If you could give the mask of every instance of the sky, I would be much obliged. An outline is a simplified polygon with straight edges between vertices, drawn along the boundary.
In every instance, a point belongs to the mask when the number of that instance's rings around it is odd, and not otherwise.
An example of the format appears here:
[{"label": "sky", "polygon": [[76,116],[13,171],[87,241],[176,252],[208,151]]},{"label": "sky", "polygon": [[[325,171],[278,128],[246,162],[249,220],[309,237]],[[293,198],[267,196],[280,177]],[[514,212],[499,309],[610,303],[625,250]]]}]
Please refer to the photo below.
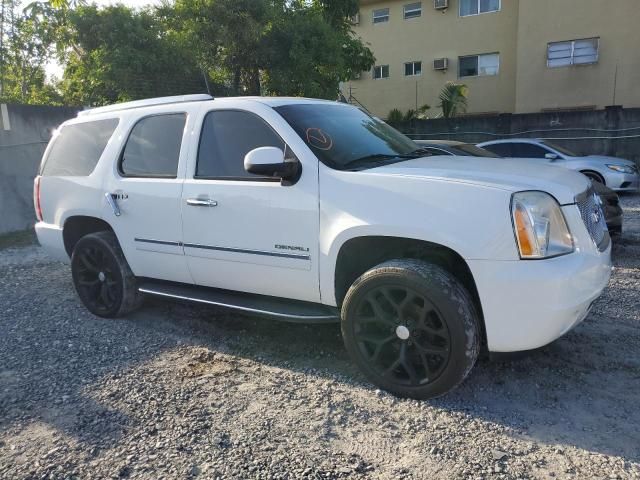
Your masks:
[{"label": "sky", "polygon": [[[89,0],[89,3],[95,3],[100,6],[107,6],[121,3],[127,6],[135,8],[140,8],[149,5],[159,5],[162,0]],[[51,61],[46,67],[46,73],[49,78],[53,77],[62,78],[63,70],[61,67],[56,61]]]}]

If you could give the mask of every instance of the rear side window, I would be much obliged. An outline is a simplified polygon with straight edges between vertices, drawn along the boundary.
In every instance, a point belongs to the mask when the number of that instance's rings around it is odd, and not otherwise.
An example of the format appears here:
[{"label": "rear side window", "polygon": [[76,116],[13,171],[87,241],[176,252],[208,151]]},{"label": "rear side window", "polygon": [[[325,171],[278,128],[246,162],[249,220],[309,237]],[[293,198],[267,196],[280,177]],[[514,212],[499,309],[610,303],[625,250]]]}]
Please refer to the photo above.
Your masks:
[{"label": "rear side window", "polygon": [[256,148],[268,146],[277,147],[285,151],[285,143],[273,129],[261,118],[255,114],[249,112],[230,110],[228,111],[213,111],[208,113],[204,120],[197,160],[196,177],[213,178],[217,179],[264,180],[264,178],[248,173],[244,168],[244,158],[247,153]]},{"label": "rear side window", "polygon": [[159,115],[143,118],[136,123],[129,136],[122,154],[119,169],[123,176],[146,177],[176,178],[179,158],[186,117],[183,113],[175,114]]},{"label": "rear side window", "polygon": [[106,119],[64,126],[56,137],[42,168],[41,175],[46,176],[88,176],[93,172],[107,144],[118,124],[118,119]]},{"label": "rear side window", "polygon": [[496,144],[488,145],[481,147],[492,152],[501,157],[512,157],[511,144],[505,143]]}]

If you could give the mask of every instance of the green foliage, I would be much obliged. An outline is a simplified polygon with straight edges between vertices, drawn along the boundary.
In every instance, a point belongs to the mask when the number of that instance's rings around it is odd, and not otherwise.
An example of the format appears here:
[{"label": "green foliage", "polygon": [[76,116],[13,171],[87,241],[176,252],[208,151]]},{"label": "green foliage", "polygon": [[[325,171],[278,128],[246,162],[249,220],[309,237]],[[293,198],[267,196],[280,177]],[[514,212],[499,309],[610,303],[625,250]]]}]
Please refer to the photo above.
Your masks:
[{"label": "green foliage", "polygon": [[402,111],[396,108],[395,108],[391,110],[387,116],[386,121],[389,125],[395,126],[399,125],[405,121],[405,116],[402,112]]},{"label": "green foliage", "polygon": [[[358,0],[178,0],[140,11],[121,5],[99,7],[84,0],[39,0],[29,4],[25,10],[25,20],[13,37],[10,48],[0,49],[1,78],[5,80],[5,95],[23,102],[61,102],[77,105],[97,105],[154,96],[202,92],[209,86],[214,95],[296,95],[336,99],[340,82],[351,79],[374,64],[373,54],[352,32],[349,17],[358,11]],[[54,56],[64,66],[63,78],[54,84],[46,82],[44,67]]]},{"label": "green foliage", "polygon": [[166,39],[161,25],[150,11],[136,12],[122,4],[100,9],[93,5],[80,7],[70,12],[68,19],[71,33],[70,47],[63,78],[60,87],[67,103],[78,105],[98,105],[147,97],[199,92],[205,89],[203,77],[191,55],[177,43]]},{"label": "green foliage", "polygon": [[439,96],[440,102],[439,106],[442,110],[442,116],[446,118],[450,118],[454,117],[460,113],[464,113],[467,107],[468,89],[467,85],[451,82],[447,82],[443,88]]}]

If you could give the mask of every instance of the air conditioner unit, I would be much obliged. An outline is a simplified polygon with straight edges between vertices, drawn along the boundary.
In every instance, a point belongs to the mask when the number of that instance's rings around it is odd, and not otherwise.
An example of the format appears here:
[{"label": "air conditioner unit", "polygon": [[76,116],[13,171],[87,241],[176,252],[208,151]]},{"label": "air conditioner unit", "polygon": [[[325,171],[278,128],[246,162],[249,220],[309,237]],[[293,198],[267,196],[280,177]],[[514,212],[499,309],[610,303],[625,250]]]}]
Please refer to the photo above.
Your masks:
[{"label": "air conditioner unit", "polygon": [[447,9],[449,6],[449,0],[434,0],[434,8],[438,10],[440,10]]},{"label": "air conditioner unit", "polygon": [[433,62],[433,69],[437,71],[443,71],[448,69],[448,58],[438,58],[440,59],[435,59]]},{"label": "air conditioner unit", "polygon": [[359,25],[360,23],[360,14],[358,13],[350,17],[350,23],[353,25]]}]

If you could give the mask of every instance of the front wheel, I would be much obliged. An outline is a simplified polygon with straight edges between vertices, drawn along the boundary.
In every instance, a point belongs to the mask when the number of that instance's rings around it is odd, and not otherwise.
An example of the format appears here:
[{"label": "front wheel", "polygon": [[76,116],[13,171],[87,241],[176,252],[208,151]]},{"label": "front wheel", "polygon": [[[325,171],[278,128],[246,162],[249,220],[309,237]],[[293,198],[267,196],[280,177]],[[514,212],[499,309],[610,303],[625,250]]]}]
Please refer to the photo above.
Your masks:
[{"label": "front wheel", "polygon": [[407,259],[389,261],[372,268],[355,281],[347,293],[342,308],[342,333],[347,350],[367,378],[376,385],[397,395],[419,399],[433,398],[451,391],[465,379],[476,362],[479,353],[480,339],[477,314],[470,295],[458,280],[440,267],[423,261]]},{"label": "front wheel", "polygon": [[71,267],[74,285],[81,300],[87,309],[96,315],[109,318],[122,316],[134,310],[140,305],[142,298],[137,289],[136,280],[126,260],[114,233],[109,231],[101,231],[84,236],[78,241],[73,250],[71,258]]}]

